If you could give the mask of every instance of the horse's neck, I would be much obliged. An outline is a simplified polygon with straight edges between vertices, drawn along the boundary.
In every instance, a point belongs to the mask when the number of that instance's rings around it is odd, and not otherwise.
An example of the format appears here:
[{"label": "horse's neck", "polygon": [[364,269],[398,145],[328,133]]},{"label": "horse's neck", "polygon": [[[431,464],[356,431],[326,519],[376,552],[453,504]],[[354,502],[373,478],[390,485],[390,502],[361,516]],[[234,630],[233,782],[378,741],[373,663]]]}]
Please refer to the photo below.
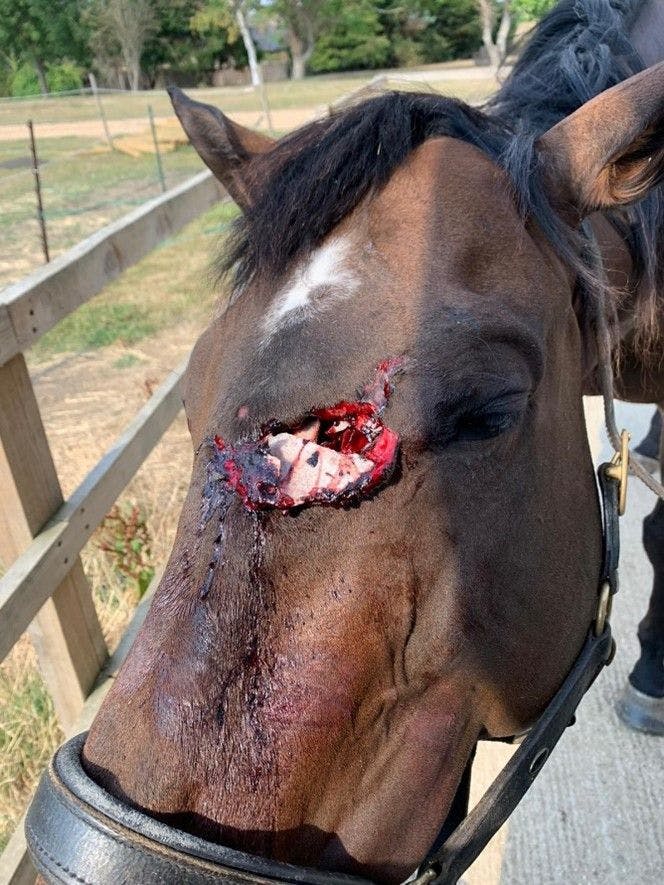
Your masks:
[{"label": "horse's neck", "polygon": [[630,33],[632,43],[646,66],[650,66],[664,60],[664,0],[644,0],[641,8],[636,17]]},{"label": "horse's neck", "polygon": [[[651,66],[664,60],[664,0],[643,0],[638,11],[634,16],[630,29],[630,40],[645,66]],[[616,279],[611,281],[620,288],[619,279],[630,275],[632,271],[632,263],[626,243],[611,242],[611,238],[607,237],[601,246],[606,265],[614,267]],[[602,243],[601,225],[593,224],[596,233]],[[623,310],[629,311],[629,298],[623,304]],[[661,325],[664,333],[664,317],[661,317]]]}]

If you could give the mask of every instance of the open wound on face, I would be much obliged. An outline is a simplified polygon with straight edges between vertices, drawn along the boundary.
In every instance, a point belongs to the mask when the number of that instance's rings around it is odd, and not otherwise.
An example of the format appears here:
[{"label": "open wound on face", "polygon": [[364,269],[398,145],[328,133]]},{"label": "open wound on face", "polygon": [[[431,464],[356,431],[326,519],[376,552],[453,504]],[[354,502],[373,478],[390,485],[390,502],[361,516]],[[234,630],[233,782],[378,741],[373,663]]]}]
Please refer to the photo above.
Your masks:
[{"label": "open wound on face", "polygon": [[396,463],[400,436],[384,424],[382,416],[393,390],[393,377],[404,368],[406,358],[398,357],[380,363],[371,382],[364,386],[357,401],[342,401],[332,406],[313,410],[289,427],[275,421],[269,422],[258,439],[235,445],[228,443],[219,436],[215,437],[209,471],[207,493],[214,491],[209,485],[217,486],[214,496],[219,504],[231,489],[250,511],[276,509],[283,512],[306,505],[339,504],[368,494],[390,477]]}]

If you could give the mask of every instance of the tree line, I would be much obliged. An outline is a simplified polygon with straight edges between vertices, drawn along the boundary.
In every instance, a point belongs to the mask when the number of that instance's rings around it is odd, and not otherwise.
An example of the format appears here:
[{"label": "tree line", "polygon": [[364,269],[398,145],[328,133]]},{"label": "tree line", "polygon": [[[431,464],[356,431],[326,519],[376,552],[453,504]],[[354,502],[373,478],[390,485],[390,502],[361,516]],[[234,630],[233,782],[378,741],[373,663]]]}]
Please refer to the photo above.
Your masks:
[{"label": "tree line", "polygon": [[255,70],[259,58],[287,59],[291,76],[356,69],[414,65],[472,56],[483,44],[489,61],[496,66],[503,60],[515,19],[526,16],[539,17],[554,0],[0,0],[0,95],[20,95],[80,88],[88,71],[94,71],[103,85],[134,89],[155,86],[160,80],[175,79],[193,85],[208,82],[215,68],[251,66]]}]

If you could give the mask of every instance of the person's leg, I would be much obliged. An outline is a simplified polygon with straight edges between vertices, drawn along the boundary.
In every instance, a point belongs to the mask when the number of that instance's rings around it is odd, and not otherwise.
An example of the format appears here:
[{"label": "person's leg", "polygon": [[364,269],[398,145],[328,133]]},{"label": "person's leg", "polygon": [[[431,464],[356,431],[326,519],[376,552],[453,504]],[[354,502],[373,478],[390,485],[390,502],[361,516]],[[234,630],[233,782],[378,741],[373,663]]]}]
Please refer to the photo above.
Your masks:
[{"label": "person's leg", "polygon": [[660,442],[662,431],[662,414],[658,407],[652,417],[650,427],[648,432],[641,442],[633,449],[633,456],[650,472],[654,474],[659,465],[660,446]]},{"label": "person's leg", "polygon": [[[641,647],[641,655],[629,677],[629,683],[618,709],[624,721],[635,729],[657,734],[664,735],[664,501],[658,500],[652,513],[643,520],[643,540],[646,553],[654,568],[654,582],[648,612],[639,625],[638,634]],[[664,478],[664,444],[660,449],[658,440],[658,453],[657,464],[661,463],[662,475]],[[659,425],[661,433],[661,416]]]}]

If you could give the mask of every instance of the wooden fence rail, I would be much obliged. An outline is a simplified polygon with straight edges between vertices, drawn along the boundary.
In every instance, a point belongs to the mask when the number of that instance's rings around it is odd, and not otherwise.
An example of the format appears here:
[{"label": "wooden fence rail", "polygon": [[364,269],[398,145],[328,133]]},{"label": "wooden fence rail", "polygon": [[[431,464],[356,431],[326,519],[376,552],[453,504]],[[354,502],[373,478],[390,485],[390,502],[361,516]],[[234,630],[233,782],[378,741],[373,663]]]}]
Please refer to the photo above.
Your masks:
[{"label": "wooden fence rail", "polygon": [[71,565],[122,491],[176,417],[181,407],[180,383],[187,363],[170,375],[136,416],[122,436],[90,472],[74,493],[59,509],[30,545],[9,568],[0,582],[0,661],[8,654],[46,601],[69,572]]},{"label": "wooden fence rail", "polygon": [[[42,672],[64,732],[69,735],[76,729],[101,673],[112,679],[107,652],[79,555],[82,548],[181,409],[180,385],[185,365],[173,372],[135,417],[126,430],[68,500],[64,501],[23,352],[57,323],[102,290],[104,286],[222,198],[223,191],[209,172],[203,172],[180,186],[147,203],[78,244],[74,248],[0,294],[0,558],[8,568],[0,582],[0,662],[27,628],[34,643]],[[35,874],[28,857],[20,824],[0,860],[0,885],[23,885],[34,880]]]}]

